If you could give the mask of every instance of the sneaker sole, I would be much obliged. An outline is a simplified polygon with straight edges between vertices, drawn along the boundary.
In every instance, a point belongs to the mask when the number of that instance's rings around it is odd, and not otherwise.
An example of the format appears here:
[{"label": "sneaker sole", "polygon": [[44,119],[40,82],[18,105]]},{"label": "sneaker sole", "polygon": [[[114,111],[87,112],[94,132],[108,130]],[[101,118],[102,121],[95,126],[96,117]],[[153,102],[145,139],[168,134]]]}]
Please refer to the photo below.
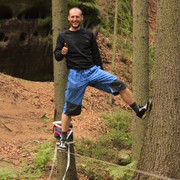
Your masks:
[{"label": "sneaker sole", "polygon": [[58,150],[63,151],[67,151],[67,148],[63,148],[57,147]]},{"label": "sneaker sole", "polygon": [[63,148],[59,147],[60,143],[61,142],[57,142],[56,144],[57,146],[57,150],[66,151],[67,149],[68,148]]},{"label": "sneaker sole", "polygon": [[58,149],[59,152],[66,152],[68,150],[64,149]]},{"label": "sneaker sole", "polygon": [[152,108],[152,101],[150,100],[149,99],[149,103],[147,111],[146,111],[142,117],[142,119],[146,119],[145,118],[148,112],[150,112]]}]

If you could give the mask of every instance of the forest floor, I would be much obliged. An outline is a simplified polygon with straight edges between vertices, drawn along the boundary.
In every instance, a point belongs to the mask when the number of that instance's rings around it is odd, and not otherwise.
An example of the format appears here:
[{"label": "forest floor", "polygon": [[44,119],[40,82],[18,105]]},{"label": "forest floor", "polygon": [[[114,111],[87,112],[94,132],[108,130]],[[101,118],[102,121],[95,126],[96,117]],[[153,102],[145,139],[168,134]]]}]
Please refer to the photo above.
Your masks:
[{"label": "forest floor", "polygon": [[[4,74],[0,74],[0,167],[11,166],[17,169],[22,169],[23,167],[22,162],[27,162],[32,165],[35,154],[33,151],[27,151],[27,148],[32,147],[39,143],[43,143],[48,139],[53,139],[53,135],[52,128],[53,130],[54,102],[54,89],[53,82],[39,82],[29,81],[17,78]],[[108,94],[95,89],[91,87],[88,87],[85,94],[83,102],[82,113],[81,115],[73,118],[72,122],[73,124],[74,138],[87,138],[93,140],[95,140],[102,131],[103,121],[101,114],[103,112],[109,113],[121,108],[126,109],[128,108],[119,96],[113,98],[114,103],[112,107],[108,104],[109,95]],[[110,63],[112,55],[112,50],[107,47],[109,40],[100,33],[98,36],[98,42],[101,54],[104,64],[104,70],[110,71],[111,67]],[[119,56],[117,53],[116,60],[116,73],[122,80],[126,82],[126,80],[123,76],[124,69],[131,68],[119,60]],[[48,122],[43,119],[44,114],[49,117]],[[47,179],[45,176],[41,179]],[[48,178],[49,171],[48,170],[47,176]]]}]

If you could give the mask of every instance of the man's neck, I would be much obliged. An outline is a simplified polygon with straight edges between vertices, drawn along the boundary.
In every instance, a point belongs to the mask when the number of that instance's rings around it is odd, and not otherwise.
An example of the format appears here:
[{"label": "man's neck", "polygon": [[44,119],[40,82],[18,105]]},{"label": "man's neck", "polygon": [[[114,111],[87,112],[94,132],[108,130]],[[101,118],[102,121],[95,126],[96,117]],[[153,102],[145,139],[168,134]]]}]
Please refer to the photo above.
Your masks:
[{"label": "man's neck", "polygon": [[76,28],[73,28],[72,26],[68,29],[71,31],[79,31],[80,29],[80,27]]}]

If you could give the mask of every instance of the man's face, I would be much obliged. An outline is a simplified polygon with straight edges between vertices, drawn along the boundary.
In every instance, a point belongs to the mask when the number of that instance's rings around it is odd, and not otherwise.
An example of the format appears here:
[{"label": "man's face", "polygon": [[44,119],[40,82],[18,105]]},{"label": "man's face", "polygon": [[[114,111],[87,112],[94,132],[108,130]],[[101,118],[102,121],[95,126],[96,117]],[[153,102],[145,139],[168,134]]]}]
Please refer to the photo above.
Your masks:
[{"label": "man's face", "polygon": [[78,9],[74,9],[70,10],[68,17],[68,21],[69,21],[71,25],[71,29],[72,28],[75,30],[79,29],[80,27],[81,22],[83,21],[83,17],[82,12]]}]

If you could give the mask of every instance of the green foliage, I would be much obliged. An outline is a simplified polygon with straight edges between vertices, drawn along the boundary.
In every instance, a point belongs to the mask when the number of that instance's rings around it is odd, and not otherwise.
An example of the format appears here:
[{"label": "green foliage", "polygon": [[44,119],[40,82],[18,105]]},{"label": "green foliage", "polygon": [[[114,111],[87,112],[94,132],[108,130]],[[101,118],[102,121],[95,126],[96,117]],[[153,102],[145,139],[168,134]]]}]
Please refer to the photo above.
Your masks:
[{"label": "green foliage", "polygon": [[96,162],[92,160],[89,159],[79,158],[77,159],[78,163],[76,163],[78,171],[78,173],[83,174],[89,178],[87,179],[100,180],[108,179],[109,173],[109,169],[107,169],[108,165],[101,162]]},{"label": "green foliage", "polygon": [[[120,3],[118,10],[118,34],[127,35],[125,36],[130,36],[132,34],[133,26],[133,18],[132,13],[131,0],[119,0],[119,5]],[[109,23],[110,31],[113,32],[114,24],[114,8],[113,6],[109,6],[107,11],[109,16],[108,25]]]},{"label": "green foliage", "polygon": [[49,143],[50,142],[44,142],[46,143],[42,144],[38,152],[34,161],[34,168],[35,170],[38,169],[46,170],[47,166],[47,162],[52,158],[52,152],[51,154],[52,148]]},{"label": "green foliage", "polygon": [[33,166],[29,166],[29,165],[25,163],[23,164],[24,170],[23,168],[23,173],[22,173],[25,178],[33,179],[41,177],[44,171],[45,172],[47,169],[47,164],[50,160],[52,157],[53,153],[53,149],[47,140],[46,142],[41,145],[36,147],[37,150],[38,148],[38,152],[37,152],[35,157]]},{"label": "green foliage", "polygon": [[133,26],[133,18],[132,13],[131,0],[120,0],[120,3],[119,16],[118,15],[120,23],[119,30],[120,33],[123,33],[129,36],[130,35],[132,34]]},{"label": "green foliage", "polygon": [[[133,30],[133,18],[132,13],[131,0],[119,0],[118,17],[117,36],[117,50],[119,50],[122,52],[120,53],[121,59],[128,59],[132,58],[133,54],[132,32]],[[110,35],[113,34],[114,26],[114,5],[109,5],[106,10],[108,15],[108,18],[103,18],[101,22],[102,27],[100,30],[104,35],[110,37],[111,39],[114,38]]]},{"label": "green foliage", "polygon": [[0,169],[0,180],[5,180],[18,179],[19,177],[19,172],[16,170],[9,167],[5,167],[5,168]]},{"label": "green foliage", "polygon": [[114,179],[112,180],[117,180],[121,179],[126,180],[131,180],[133,176],[134,172],[135,171],[129,169],[136,169],[137,161],[136,163],[135,161],[131,163],[124,167],[123,165],[123,167],[121,166],[113,167],[109,168],[110,177]]},{"label": "green foliage", "polygon": [[[113,163],[117,163],[117,152],[122,148],[130,148],[132,142],[129,130],[129,128],[131,124],[132,118],[130,113],[126,111],[119,111],[112,114],[107,114],[103,113],[102,115],[106,121],[107,131],[106,133],[105,129],[101,137],[98,138],[96,142],[88,140],[89,139],[78,140],[75,147],[77,151],[78,154],[96,159],[97,159]],[[110,168],[107,168],[107,164],[100,164],[100,162],[87,161],[86,162],[84,158],[83,161],[81,165],[79,165],[78,170],[79,171],[84,174],[94,179],[105,179],[105,175],[107,178],[108,176],[113,177],[120,176],[119,171],[113,170],[112,173]],[[126,172],[122,171],[121,174],[125,176]]]},{"label": "green foliage", "polygon": [[110,145],[109,143],[109,139],[104,137],[99,140],[95,142],[91,141],[87,139],[86,139],[76,142],[76,148],[79,154],[89,157],[100,159],[107,160],[112,159],[110,160],[114,159],[114,151],[110,148],[104,148]]},{"label": "green foliage", "polygon": [[42,117],[42,118],[46,124],[47,123],[50,121],[49,115],[45,113]]},{"label": "green foliage", "polygon": [[23,171],[23,173],[22,174],[24,178],[29,179],[33,179],[40,178],[41,177],[43,172],[42,171],[38,169],[34,170],[32,167],[25,163],[23,163],[23,168],[24,166]]},{"label": "green foliage", "polygon": [[123,179],[125,175],[125,172],[120,169],[119,167],[117,168],[118,167],[114,167],[110,169],[110,178],[111,176],[114,180]]},{"label": "green foliage", "polygon": [[110,138],[112,145],[118,149],[123,148],[130,148],[132,143],[131,135],[130,134],[129,129],[131,122],[132,117],[131,114],[125,111],[119,111],[109,115],[103,114],[103,116],[107,121],[107,125],[109,129],[108,137]]},{"label": "green foliage", "polygon": [[135,168],[136,170],[137,162],[135,161],[125,166],[120,166],[113,164],[104,163],[103,160],[101,163],[100,161],[98,162],[90,159],[82,158],[78,158],[77,161],[78,161],[77,164],[78,173],[86,175],[89,179],[93,179],[102,180],[106,179],[121,180],[119,179],[126,180],[131,180],[133,176],[134,170]]},{"label": "green foliage", "polygon": [[108,133],[104,133],[96,142],[91,141],[87,139],[82,140],[78,142],[77,143],[76,147],[79,153],[83,155],[105,160],[109,159],[114,160],[115,157],[114,154],[113,148],[119,149],[124,148],[130,148],[132,143],[131,135],[130,134],[129,129],[131,122],[131,118],[132,120],[131,114],[125,111],[119,111],[112,114],[102,114],[102,115],[107,121]]},{"label": "green foliage", "polygon": [[[104,33],[106,35],[105,33],[109,32],[109,28],[108,21],[106,19],[102,19],[101,24],[102,28],[101,26],[100,32]],[[108,36],[109,36],[109,35],[108,34]]]},{"label": "green foliage", "polygon": [[34,161],[34,163],[32,164],[28,162],[23,162],[22,164],[23,170],[19,171],[13,168],[8,167],[1,169],[0,170],[0,180],[4,180],[19,179],[36,179],[41,177],[43,173],[47,170],[47,164],[52,157],[53,153],[53,149],[49,143],[50,142],[46,142],[38,146],[31,148],[31,146],[28,146],[27,152],[32,151],[37,151]]}]

